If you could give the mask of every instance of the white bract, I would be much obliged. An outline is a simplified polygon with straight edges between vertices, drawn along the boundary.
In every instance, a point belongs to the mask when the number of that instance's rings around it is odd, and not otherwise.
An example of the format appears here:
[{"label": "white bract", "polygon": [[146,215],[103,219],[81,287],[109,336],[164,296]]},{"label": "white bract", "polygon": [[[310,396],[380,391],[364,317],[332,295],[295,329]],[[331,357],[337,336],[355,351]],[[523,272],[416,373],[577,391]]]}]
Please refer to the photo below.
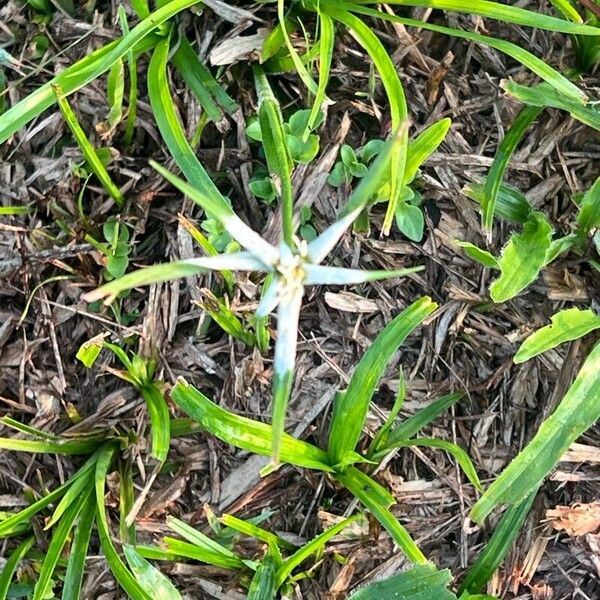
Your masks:
[{"label": "white bract", "polygon": [[128,274],[85,295],[87,302],[105,298],[107,303],[112,302],[120,292],[138,286],[195,274],[208,270],[227,270],[250,271],[271,274],[273,280],[261,299],[256,313],[257,317],[265,317],[277,308],[277,335],[274,360],[273,407],[273,463],[277,464],[287,404],[291,391],[294,376],[299,317],[305,286],[318,285],[347,285],[401,276],[418,271],[421,267],[389,271],[368,271],[321,265],[323,261],[367,203],[359,202],[358,206],[340,218],[310,243],[294,238],[291,246],[282,241],[278,247],[269,243],[242,221],[226,203],[220,203],[199,191],[155,163],[155,168],[176,187],[200,205],[223,224],[225,231],[246,250],[238,252],[178,261],[153,266]]}]

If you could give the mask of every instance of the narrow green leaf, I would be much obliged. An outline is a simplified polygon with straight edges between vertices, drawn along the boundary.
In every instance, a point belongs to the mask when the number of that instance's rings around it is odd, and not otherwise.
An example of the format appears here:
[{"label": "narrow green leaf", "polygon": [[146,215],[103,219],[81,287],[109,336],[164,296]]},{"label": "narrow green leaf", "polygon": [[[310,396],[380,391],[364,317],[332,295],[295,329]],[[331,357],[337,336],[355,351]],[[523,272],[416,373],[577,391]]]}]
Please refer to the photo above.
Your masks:
[{"label": "narrow green leaf", "polygon": [[362,518],[362,515],[358,514],[345,519],[321,533],[299,549],[284,561],[275,574],[276,584],[277,588],[281,586],[291,575],[294,569],[312,555],[320,551],[331,538],[337,535],[347,527]]},{"label": "narrow green leaf", "polygon": [[55,85],[54,89],[57,99],[58,104],[66,122],[90,168],[96,176],[104,188],[114,201],[118,207],[122,207],[125,201],[120,189],[116,186],[94,148],[89,141],[68,101],[64,95],[62,89]]},{"label": "narrow green leaf", "polygon": [[28,206],[0,206],[0,216],[18,216],[27,214],[31,212],[32,208]]},{"label": "narrow green leaf", "polygon": [[514,297],[536,279],[546,260],[546,253],[551,244],[552,228],[544,214],[535,211],[524,225],[522,233],[514,234],[504,248],[498,261],[498,265],[501,271],[500,277],[493,282],[490,287],[490,295],[493,301],[497,303],[504,302]]},{"label": "narrow green leaf", "polygon": [[600,176],[590,188],[583,196],[581,200],[579,212],[577,217],[577,221],[583,233],[587,235],[592,230],[600,227]]},{"label": "narrow green leaf", "polygon": [[146,403],[150,420],[152,443],[151,456],[160,462],[164,462],[168,456],[170,443],[170,416],[168,406],[165,398],[163,394],[156,384],[149,384],[141,387],[140,392]]},{"label": "narrow green leaf", "polygon": [[481,591],[494,574],[503,561],[519,534],[522,526],[535,498],[537,492],[537,488],[520,503],[509,506],[502,518],[496,527],[492,536],[462,582],[459,593],[467,591],[474,594]]},{"label": "narrow green leaf", "polygon": [[123,112],[124,90],[124,68],[123,59],[118,59],[109,71],[107,82],[107,93],[110,110],[107,118],[107,122],[110,128],[114,128],[122,120]]},{"label": "narrow green leaf", "polygon": [[[248,450],[260,455],[271,456],[272,436],[272,426],[236,415],[216,405],[199,391],[180,378],[171,393],[172,399],[184,412],[204,426],[206,430],[216,437],[236,447]],[[308,468],[326,471],[331,471],[326,453],[314,446],[303,441],[297,440],[287,434],[282,435],[280,459],[284,462]]]},{"label": "narrow green leaf", "polygon": [[558,312],[551,317],[551,324],[541,328],[529,336],[521,345],[513,359],[515,363],[522,363],[565,342],[578,339],[590,332],[600,328],[600,316],[596,315],[591,309],[583,310],[576,308],[570,308]]},{"label": "narrow green leaf", "polygon": [[314,128],[322,109],[323,104],[326,98],[326,88],[329,81],[335,40],[335,28],[333,20],[326,14],[318,10],[320,28],[319,47],[319,73],[318,86],[312,108],[309,116],[306,130],[304,136],[305,142],[310,132]]},{"label": "narrow green leaf", "polygon": [[428,297],[424,297],[401,312],[376,338],[356,367],[346,392],[335,405],[329,437],[328,454],[332,465],[345,462],[346,455],[354,451],[360,437],[371,399],[389,361],[403,342],[422,321],[436,309],[437,305]]},{"label": "narrow green leaf", "polygon": [[462,448],[455,444],[445,440],[434,438],[415,438],[399,442],[393,445],[397,447],[406,447],[417,446],[435,448],[441,449],[449,453],[456,460],[470,482],[478,491],[483,491],[483,489],[475,468],[469,456]]},{"label": "narrow green leaf", "polygon": [[526,131],[542,111],[544,107],[534,106],[525,106],[518,114],[498,147],[486,179],[481,203],[482,215],[482,226],[490,232],[492,227],[496,201],[500,187],[510,159]]},{"label": "narrow green leaf", "polygon": [[251,522],[241,519],[229,514],[223,514],[219,521],[225,526],[235,530],[248,536],[253,537],[268,544],[277,546],[291,550],[295,550],[297,547],[275,534],[264,529]]},{"label": "narrow green leaf", "polygon": [[460,393],[454,393],[440,398],[426,407],[418,411],[392,430],[387,438],[385,446],[386,451],[394,447],[396,443],[407,441],[420,431],[464,396]]},{"label": "narrow green leaf", "polygon": [[600,112],[597,102],[583,103],[569,96],[565,96],[561,91],[548,85],[543,83],[536,86],[529,87],[518,84],[512,81],[504,81],[501,85],[505,91],[518,100],[523,103],[535,107],[551,107],[563,110],[567,112],[575,119],[599,131],[600,131]]},{"label": "narrow green leaf", "polygon": [[133,600],[152,600],[152,596],[143,589],[121,559],[114,545],[108,522],[104,501],[105,489],[105,481],[116,450],[116,446],[108,443],[103,449],[96,463],[95,480],[96,515],[96,524],[100,541],[100,545],[109,567],[118,583]]},{"label": "narrow green leaf", "polygon": [[[211,215],[217,217],[223,214],[231,214],[232,210],[226,198],[221,194],[200,162],[186,138],[185,133],[176,112],[167,77],[167,65],[169,54],[170,39],[166,38],[157,44],[153,52],[148,71],[148,92],[154,116],[164,141],[178,166],[192,187],[211,201],[206,205],[200,204]],[[152,165],[164,176],[169,179],[158,166]]]},{"label": "narrow green leaf", "polygon": [[42,600],[46,597],[48,585],[52,577],[65,545],[76,520],[92,491],[92,487],[88,487],[65,511],[53,532],[49,545],[44,557],[38,579],[35,585],[32,600]]},{"label": "narrow green leaf", "polygon": [[385,490],[365,474],[350,465],[343,473],[337,472],[333,477],[339,481],[345,487],[374,515],[408,559],[415,563],[424,564],[428,561],[405,529],[391,512],[388,507],[395,502],[394,498],[387,492],[392,501],[385,501]]},{"label": "narrow green leaf", "polygon": [[264,72],[260,67],[254,66],[254,77],[259,103],[259,120],[261,137],[270,177],[277,181],[282,210],[282,232],[283,240],[289,247],[293,247],[293,193],[291,180],[292,170],[292,162],[286,140],[281,109],[274,95]]},{"label": "narrow green leaf", "polygon": [[353,593],[347,600],[456,600],[456,596],[447,589],[452,577],[448,569],[438,571],[433,564],[423,564],[411,568],[401,573],[369,585]]},{"label": "narrow green leaf", "polygon": [[181,600],[181,595],[175,587],[167,577],[136,552],[135,548],[131,545],[125,544],[123,547],[123,553],[132,572],[140,585],[146,592],[150,596],[155,600]]},{"label": "narrow green leaf", "polygon": [[395,399],[394,403],[390,412],[384,423],[378,431],[371,443],[367,452],[367,457],[372,458],[374,454],[384,446],[389,436],[389,433],[392,428],[397,417],[404,403],[406,394],[406,386],[402,367],[400,370],[398,390]]},{"label": "narrow green leaf", "polygon": [[456,241],[455,244],[463,250],[468,257],[486,267],[490,268],[499,269],[500,267],[498,261],[495,256],[489,252],[469,242],[461,241]]},{"label": "narrow green leaf", "polygon": [[600,344],[597,344],[585,361],[578,375],[555,411],[541,426],[531,442],[524,449],[505,469],[473,507],[470,514],[471,519],[480,524],[497,505],[508,503],[512,504],[524,500],[526,496],[538,487],[545,477],[549,474],[572,443],[600,417],[600,404],[597,400],[600,394]]},{"label": "narrow green leaf", "polygon": [[[510,186],[501,183],[495,198],[494,209],[495,216],[505,219],[514,223],[524,224],[530,216],[533,210],[526,197],[518,190]],[[472,182],[463,188],[463,193],[471,199],[481,204],[483,202],[485,187],[485,183]]]},{"label": "narrow green leaf", "polygon": [[409,185],[417,175],[420,167],[439,146],[445,138],[452,124],[451,118],[444,118],[431,125],[424,130],[413,140],[408,142],[406,166],[403,185]]},{"label": "narrow green leaf", "polygon": [[12,579],[18,566],[21,561],[27,554],[35,542],[35,537],[33,536],[27,538],[16,547],[6,561],[0,575],[0,600],[6,600]]},{"label": "narrow green leaf", "polygon": [[231,558],[221,553],[199,546],[195,544],[167,536],[162,539],[167,551],[155,550],[137,547],[139,553],[147,558],[162,560],[171,560],[182,557],[188,558],[226,569],[238,570],[245,567],[247,562],[236,556]]},{"label": "narrow green leaf", "polygon": [[[583,105],[587,102],[587,95],[569,80],[542,60],[519,46],[510,42],[472,32],[443,26],[415,19],[400,17],[341,0],[335,0],[335,5],[340,9],[346,9],[362,14],[419,29],[423,29],[468,40],[486,45],[508,55],[528,68],[551,85],[559,92]],[[333,2],[333,0],[321,0],[321,4]]]},{"label": "narrow green leaf", "polygon": [[[517,7],[486,0],[469,0],[467,5],[460,0],[390,0],[389,4],[396,5],[432,8],[455,12],[459,12],[476,15],[497,20],[503,23],[512,23],[532,27],[539,29],[577,35],[600,36],[599,32],[594,27],[567,22],[561,19]],[[352,0],[360,4],[373,2],[371,0]]]},{"label": "narrow green leaf", "polygon": [[159,8],[146,18],[122,38],[97,50],[63,71],[45,84],[39,87],[31,94],[0,116],[0,144],[22,128],[31,120],[53,105],[56,100],[52,86],[58,86],[66,96],[78,90],[110,69],[115,62],[123,57],[132,49],[141,52],[153,47],[157,40],[148,37],[156,29],[166,21],[178,13],[198,3],[201,0],[172,0],[167,4]]}]

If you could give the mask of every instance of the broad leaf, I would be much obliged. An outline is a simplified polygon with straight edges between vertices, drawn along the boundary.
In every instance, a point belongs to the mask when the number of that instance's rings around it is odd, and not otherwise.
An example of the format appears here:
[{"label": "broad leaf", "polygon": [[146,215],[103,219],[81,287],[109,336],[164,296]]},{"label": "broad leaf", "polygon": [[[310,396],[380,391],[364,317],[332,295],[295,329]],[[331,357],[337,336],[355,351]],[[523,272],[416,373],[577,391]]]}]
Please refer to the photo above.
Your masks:
[{"label": "broad leaf", "polygon": [[536,279],[546,260],[546,253],[551,244],[552,228],[543,213],[535,212],[524,225],[522,233],[514,234],[504,248],[498,262],[501,273],[500,277],[490,285],[490,295],[493,301],[499,303],[504,302],[514,297]]},{"label": "broad leaf", "polygon": [[514,358],[514,363],[522,363],[565,342],[575,340],[600,327],[600,316],[596,315],[591,309],[583,310],[575,307],[558,312],[551,317],[551,324],[543,327],[529,336],[522,344]]},{"label": "broad leaf", "polygon": [[600,396],[600,344],[597,344],[584,363],[577,377],[552,415],[543,423],[533,439],[519,455],[515,458],[486,491],[473,507],[469,516],[477,523],[481,523],[490,512],[498,505],[519,502],[539,486],[544,479],[552,470],[572,443],[600,418],[600,404],[597,400]]}]

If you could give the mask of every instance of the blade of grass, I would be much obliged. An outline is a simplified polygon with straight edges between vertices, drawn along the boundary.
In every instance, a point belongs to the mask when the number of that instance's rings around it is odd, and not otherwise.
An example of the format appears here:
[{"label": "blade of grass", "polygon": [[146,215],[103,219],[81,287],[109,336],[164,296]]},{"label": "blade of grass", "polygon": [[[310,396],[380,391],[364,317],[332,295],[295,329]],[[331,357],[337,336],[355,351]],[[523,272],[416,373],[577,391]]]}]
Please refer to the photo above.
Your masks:
[{"label": "blade of grass", "polygon": [[332,19],[326,14],[319,10],[318,11],[320,27],[319,48],[319,74],[318,85],[310,115],[309,116],[307,126],[304,137],[305,142],[310,132],[314,127],[326,98],[326,89],[329,81],[335,40],[335,27]]},{"label": "blade of grass", "polygon": [[156,45],[150,61],[148,73],[148,92],[153,113],[163,139],[176,163],[191,185],[208,198],[218,207],[215,214],[230,213],[231,209],[229,203],[219,191],[197,158],[195,153],[185,137],[185,133],[177,115],[173,99],[170,93],[167,75],[167,64],[169,55],[170,39],[166,38]]},{"label": "blade of grass", "polygon": [[35,536],[31,536],[27,538],[16,547],[6,561],[0,575],[0,600],[6,600],[12,579],[18,566],[21,561],[27,554],[35,542]]},{"label": "blade of grass", "polygon": [[269,546],[269,550],[260,563],[253,577],[248,590],[247,600],[274,600],[277,589],[275,578],[275,574],[281,559],[276,546]]},{"label": "blade of grass", "polygon": [[[476,33],[443,26],[414,19],[395,16],[355,4],[349,4],[340,0],[336,0],[336,5],[361,14],[409,26],[464,39],[489,46],[509,56],[522,64],[547,82],[560,93],[583,105],[587,102],[587,95],[565,77],[542,60],[517,45],[507,41]],[[332,0],[321,0],[322,4],[332,2]]]},{"label": "blade of grass", "polygon": [[390,106],[391,122],[392,131],[397,132],[399,136],[394,142],[394,147],[391,162],[391,193],[383,225],[383,233],[387,235],[392,225],[402,185],[405,179],[405,170],[407,157],[408,137],[408,110],[403,87],[391,58],[378,38],[369,27],[363,21],[347,10],[342,10],[339,3],[322,2],[321,6],[322,10],[331,17],[347,26],[351,30],[373,61],[386,91]]},{"label": "blade of grass", "polygon": [[600,177],[598,177],[590,188],[586,191],[581,200],[579,212],[577,217],[577,221],[580,228],[584,235],[588,235],[593,229],[600,227]]},{"label": "blade of grass", "polygon": [[112,572],[117,582],[133,600],[152,600],[152,596],[146,593],[123,562],[118,553],[113,543],[108,523],[105,504],[105,481],[117,447],[108,443],[102,450],[97,460],[95,474],[96,522],[100,544],[108,565]]},{"label": "blade of grass", "polygon": [[333,476],[356,497],[375,517],[391,536],[394,541],[411,562],[422,564],[428,563],[426,558],[404,528],[388,508],[395,501],[392,496],[390,501],[382,501],[381,492],[376,489],[382,488],[376,482],[354,467],[348,467],[343,473],[338,472]]},{"label": "blade of grass", "polygon": [[459,594],[465,591],[475,594],[481,591],[492,577],[506,556],[520,532],[522,526],[536,496],[537,488],[522,501],[509,507],[496,527],[492,536],[467,574],[460,587]]},{"label": "blade of grass", "polygon": [[65,70],[0,116],[0,143],[22,128],[31,120],[53,105],[56,100],[52,87],[59,86],[65,96],[71,94],[95,79],[110,69],[116,60],[123,58],[130,50],[135,49],[139,52],[152,48],[156,43],[156,39],[145,39],[166,21],[182,11],[200,2],[200,0],[174,0],[155,11],[120,39],[94,52]]},{"label": "blade of grass", "polygon": [[279,536],[260,527],[248,521],[243,520],[229,514],[223,514],[219,521],[225,526],[235,530],[248,536],[253,537],[270,545],[272,544],[290,550],[296,550],[296,546],[288,542]]},{"label": "blade of grass", "polygon": [[409,141],[407,151],[407,159],[403,185],[409,185],[416,177],[420,167],[439,146],[445,138],[452,124],[451,119],[445,118],[436,122],[421,132],[413,141]]},{"label": "blade of grass", "polygon": [[363,515],[357,514],[341,521],[323,532],[304,545],[284,561],[275,574],[276,587],[279,588],[291,575],[294,569],[312,555],[318,552],[333,537],[338,534],[351,524],[361,519]]},{"label": "blade of grass", "polygon": [[[490,18],[505,23],[512,23],[545,30],[577,35],[585,35],[596,36],[600,34],[594,27],[567,22],[562,19],[512,6],[486,0],[471,0],[467,3],[457,0],[390,0],[387,4],[396,5],[432,8],[455,12],[460,12]],[[352,0],[358,4],[371,4],[374,0]]]},{"label": "blade of grass", "polygon": [[406,386],[403,371],[401,367],[400,371],[398,389],[393,406],[389,414],[384,423],[380,428],[369,446],[367,453],[367,457],[370,458],[379,450],[384,446],[389,435],[389,433],[404,403],[406,395]]},{"label": "blade of grass", "polygon": [[38,579],[35,585],[32,600],[42,600],[47,597],[47,589],[68,538],[76,520],[85,504],[92,492],[92,488],[88,486],[86,490],[76,498],[64,512],[52,534],[49,546],[44,556]]},{"label": "blade of grass", "polygon": [[482,226],[491,233],[496,201],[500,187],[510,159],[526,131],[542,111],[544,107],[535,107],[525,106],[519,113],[511,125],[499,146],[485,181],[485,185],[481,202],[482,218]]},{"label": "blade of grass", "polygon": [[[129,86],[128,109],[124,136],[123,140],[124,146],[129,146],[133,138],[137,114],[138,91],[137,58],[132,50],[128,50],[127,57],[129,80]],[[129,34],[130,30],[127,19],[127,15],[123,7],[119,5],[118,12],[118,16],[119,22],[123,36]],[[145,18],[150,14],[146,2],[145,11],[141,6],[137,8],[142,11],[137,13],[140,18]]]},{"label": "blade of grass", "polygon": [[124,204],[125,200],[120,190],[112,180],[104,165],[80,125],[74,112],[60,87],[56,86],[53,88],[60,109],[67,124],[83,155],[91,169],[107,192],[120,209]]},{"label": "blade of grass", "polygon": [[394,444],[394,447],[409,447],[414,446],[434,448],[439,448],[449,453],[457,462],[472,485],[482,493],[483,489],[475,468],[470,458],[464,449],[453,443],[445,440],[434,438],[415,438]]},{"label": "blade of grass", "polygon": [[600,316],[596,315],[591,309],[583,310],[576,308],[561,310],[551,317],[551,324],[541,328],[526,338],[513,358],[515,363],[522,363],[563,343],[577,339],[592,331],[600,328]]},{"label": "blade of grass", "polygon": [[384,444],[385,450],[374,455],[373,459],[377,460],[383,456],[382,452],[387,452],[397,444],[409,440],[421,430],[463,397],[462,393],[454,393],[441,398],[411,416],[391,431]]},{"label": "blade of grass", "polygon": [[[502,218],[511,222],[523,224],[529,219],[533,210],[527,199],[519,190],[504,184],[500,184],[494,203],[494,213],[496,217]],[[469,198],[481,204],[483,200],[485,187],[485,183],[473,182],[466,185],[462,191]]]},{"label": "blade of grass", "polygon": [[473,507],[470,514],[471,519],[480,524],[497,505],[508,503],[512,504],[521,501],[540,485],[572,443],[600,418],[600,403],[596,402],[600,394],[600,344],[597,344],[588,356],[576,378],[557,408],[549,418],[545,420],[532,440],[491,485]]},{"label": "blade of grass", "polygon": [[140,392],[146,403],[150,420],[152,441],[151,456],[160,462],[164,462],[167,458],[169,452],[170,440],[170,416],[168,406],[165,398],[163,394],[156,384],[149,384],[141,387]]},{"label": "blade of grass", "polygon": [[137,547],[142,557],[167,560],[184,557],[225,569],[236,570],[243,569],[248,561],[243,561],[240,557],[231,558],[219,553],[199,546],[195,544],[167,536],[162,540],[168,551],[163,551],[159,554],[151,549]]},{"label": "blade of grass", "polygon": [[571,97],[563,95],[558,89],[554,88],[547,84],[541,84],[530,87],[518,84],[512,81],[503,81],[501,86],[508,94],[525,104],[535,107],[551,107],[566,111],[575,119],[593,128],[600,132],[600,112],[597,107],[597,102],[587,104],[579,102]]},{"label": "blade of grass", "polygon": [[[273,430],[270,425],[236,415],[216,405],[200,392],[181,378],[174,387],[171,393],[171,398],[185,413],[198,422],[209,432],[216,437],[234,446],[265,456],[271,456]],[[324,471],[330,471],[326,453],[312,445],[284,434],[282,438],[281,451],[281,460],[288,463]]]},{"label": "blade of grass", "polygon": [[356,367],[345,394],[335,406],[329,435],[328,454],[332,465],[342,464],[348,454],[354,451],[360,437],[371,399],[389,361],[406,338],[423,320],[438,307],[429,297],[424,297],[411,305],[394,318],[377,337]]},{"label": "blade of grass", "polygon": [[283,124],[283,118],[279,104],[274,95],[264,71],[259,66],[254,66],[253,70],[259,105],[259,121],[263,147],[270,175],[277,183],[278,190],[281,200],[282,222],[282,239],[291,249],[293,245],[294,226],[293,221],[293,193],[291,179],[293,166],[286,140]]},{"label": "blade of grass", "polygon": [[123,547],[123,551],[128,564],[136,579],[142,588],[155,600],[181,600],[181,595],[168,578],[136,552],[135,548],[131,545],[125,544]]}]

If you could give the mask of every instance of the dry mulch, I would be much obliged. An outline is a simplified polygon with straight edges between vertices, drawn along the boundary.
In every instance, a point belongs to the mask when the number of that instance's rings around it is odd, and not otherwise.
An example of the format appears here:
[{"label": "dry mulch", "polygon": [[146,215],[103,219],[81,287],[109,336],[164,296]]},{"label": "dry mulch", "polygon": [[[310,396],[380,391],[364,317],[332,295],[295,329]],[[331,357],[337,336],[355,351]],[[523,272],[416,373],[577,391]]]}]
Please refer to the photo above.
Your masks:
[{"label": "dry mulch", "polygon": [[[413,122],[412,134],[444,116],[452,117],[453,126],[441,149],[426,163],[419,185],[426,202],[426,234],[422,243],[411,243],[396,230],[380,239],[381,209],[375,211],[371,236],[347,235],[335,253],[340,265],[387,269],[423,263],[426,270],[407,279],[346,289],[313,290],[302,312],[297,376],[288,423],[292,432],[324,445],[332,399],[375,336],[393,315],[423,294],[440,303],[439,315],[403,345],[377,395],[368,426],[375,428],[392,405],[400,364],[408,377],[407,414],[450,391],[463,390],[465,398],[427,433],[454,441],[468,450],[483,480],[491,480],[528,440],[560,399],[591,344],[577,342],[520,366],[511,361],[520,340],[570,302],[594,303],[600,281],[571,255],[552,265],[524,295],[504,305],[492,305],[486,296],[491,274],[466,258],[453,243],[457,238],[484,245],[477,207],[460,192],[465,183],[485,176],[498,143],[519,107],[498,89],[502,78],[530,81],[531,75],[507,58],[485,48],[422,31],[408,31],[374,23],[401,71]],[[92,314],[78,296],[98,284],[102,258],[84,241],[76,207],[81,182],[69,169],[80,157],[57,111],[48,111],[0,148],[2,205],[33,203],[36,211],[24,218],[0,218],[0,412],[56,433],[69,427],[66,409],[74,406],[87,425],[129,428],[142,434],[147,426],[144,406],[135,392],[103,369],[107,354],[89,371],[74,359],[78,348],[88,338],[106,331],[117,341],[140,336],[138,350],[146,355],[158,352],[161,376],[169,383],[181,375],[231,411],[268,419],[271,359],[225,336],[197,306],[209,276],[136,290],[123,303],[127,324],[121,326],[109,310]],[[224,510],[245,518],[270,509],[269,527],[306,541],[353,506],[351,498],[323,475],[286,467],[262,480],[257,474],[264,461],[199,434],[172,442],[172,474],[156,479],[137,519],[141,540],[157,540],[164,531],[165,512],[206,527],[205,502],[219,515]],[[542,489],[520,538],[489,591],[505,598],[600,598],[598,539],[594,529],[579,537],[557,532],[545,519],[545,509],[598,500],[599,431],[591,428]],[[490,532],[469,527],[466,517],[476,492],[460,478],[456,465],[444,453],[415,448],[400,451],[377,474],[399,500],[394,510],[430,559],[460,577],[484,545]],[[198,217],[196,207],[166,186],[147,164],[150,157],[172,166],[152,117],[146,93],[142,58],[138,128],[132,148],[120,148],[118,138],[102,140],[120,150],[112,171],[127,195],[127,220],[134,233],[133,266],[190,256],[195,248],[176,216]],[[323,130],[321,159],[297,171],[295,183],[303,201],[312,205],[316,230],[323,230],[348,192],[323,185],[323,173],[331,168],[342,141],[356,146],[389,132],[387,109],[381,87],[369,98],[369,63],[352,37],[338,30],[329,112]],[[535,207],[550,215],[557,229],[566,231],[573,220],[572,194],[586,189],[598,174],[599,136],[564,114],[550,109],[528,132],[508,171],[507,181],[525,191]],[[10,0],[0,9],[0,45],[21,63],[20,69],[7,69],[10,102],[16,102],[56,72],[118,35],[116,3],[97,2],[95,12],[76,21],[58,11],[46,27],[51,46],[41,59],[35,57],[34,38],[40,30],[20,4]],[[339,541],[331,547],[350,560],[342,567],[329,552],[315,576],[298,584],[296,598],[345,598],[348,589],[406,566],[385,532],[374,529],[365,537]],[[207,127],[200,156],[244,219],[269,235],[276,231],[271,208],[249,200],[248,176],[257,160],[256,148],[247,146],[237,118],[220,129]],[[78,459],[0,453],[0,511],[24,506],[23,487],[56,486],[73,471]],[[571,60],[571,48],[563,36],[449,15],[446,22],[500,34],[565,68]],[[164,567],[182,591],[196,598],[242,598],[234,576],[211,567],[180,563]],[[77,92],[72,101],[86,131],[92,132],[107,114],[104,78]],[[185,17],[186,28],[207,53],[233,32],[208,10],[201,17]],[[240,62],[225,68],[224,79],[246,117],[255,113],[255,98],[248,66]],[[120,598],[101,556],[89,559],[85,585],[89,598]],[[187,131],[193,133],[200,109],[176,75],[171,79]],[[85,193],[85,208],[97,228],[115,208],[94,185]],[[287,107],[302,106],[304,92],[296,76],[273,77]],[[241,315],[249,314],[257,298],[256,281],[240,279],[232,305]],[[498,254],[511,229],[498,221],[490,248]],[[132,460],[141,466],[146,457],[143,436]],[[137,477],[140,490],[152,472],[149,464]],[[28,298],[40,283],[24,320],[20,320]],[[51,276],[72,274],[69,280],[52,281]],[[597,90],[597,78],[581,83]],[[536,1],[518,5],[539,9]]]}]

